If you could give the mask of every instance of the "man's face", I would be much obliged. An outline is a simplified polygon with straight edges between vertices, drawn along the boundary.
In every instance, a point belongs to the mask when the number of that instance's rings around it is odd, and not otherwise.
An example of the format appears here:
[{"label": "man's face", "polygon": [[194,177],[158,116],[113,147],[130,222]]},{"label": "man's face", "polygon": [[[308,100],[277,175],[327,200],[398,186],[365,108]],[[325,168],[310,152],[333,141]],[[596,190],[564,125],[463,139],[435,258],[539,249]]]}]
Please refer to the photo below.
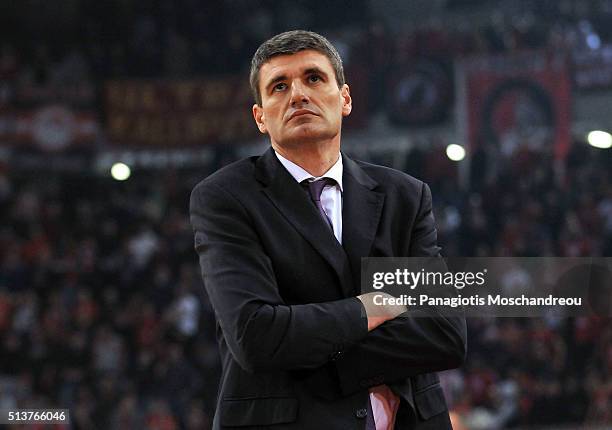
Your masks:
[{"label": "man's face", "polygon": [[338,86],[333,68],[328,58],[322,53],[312,50],[305,50],[292,54],[273,57],[260,68],[259,83],[262,105],[253,105],[253,114],[258,127],[262,133],[269,133],[273,146],[289,149],[297,145],[330,140],[340,136],[342,117],[351,114],[351,99],[348,85]]}]

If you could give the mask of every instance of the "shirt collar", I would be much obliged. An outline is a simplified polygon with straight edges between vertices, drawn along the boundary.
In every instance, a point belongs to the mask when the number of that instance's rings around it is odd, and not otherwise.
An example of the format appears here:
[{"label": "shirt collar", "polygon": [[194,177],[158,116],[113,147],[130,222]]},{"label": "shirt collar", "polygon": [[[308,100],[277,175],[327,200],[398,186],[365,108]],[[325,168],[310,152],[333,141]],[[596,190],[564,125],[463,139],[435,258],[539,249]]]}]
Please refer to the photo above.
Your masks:
[{"label": "shirt collar", "polygon": [[274,152],[281,163],[296,181],[300,183],[305,180],[325,178],[329,178],[334,179],[339,186],[341,192],[343,190],[343,185],[342,181],[343,171],[342,156],[340,155],[334,165],[320,177],[314,177],[300,166],[285,158],[276,151]]}]

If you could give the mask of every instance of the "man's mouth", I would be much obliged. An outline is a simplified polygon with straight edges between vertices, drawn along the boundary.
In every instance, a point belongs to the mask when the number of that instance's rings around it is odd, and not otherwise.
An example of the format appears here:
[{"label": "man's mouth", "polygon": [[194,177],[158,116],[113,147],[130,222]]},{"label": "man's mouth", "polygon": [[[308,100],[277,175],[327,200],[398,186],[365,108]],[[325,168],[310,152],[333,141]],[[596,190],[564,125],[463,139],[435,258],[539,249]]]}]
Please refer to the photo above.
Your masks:
[{"label": "man's mouth", "polygon": [[315,113],[309,110],[305,109],[300,109],[295,111],[290,115],[290,116],[288,120],[289,121],[299,116],[308,115],[316,115]]}]

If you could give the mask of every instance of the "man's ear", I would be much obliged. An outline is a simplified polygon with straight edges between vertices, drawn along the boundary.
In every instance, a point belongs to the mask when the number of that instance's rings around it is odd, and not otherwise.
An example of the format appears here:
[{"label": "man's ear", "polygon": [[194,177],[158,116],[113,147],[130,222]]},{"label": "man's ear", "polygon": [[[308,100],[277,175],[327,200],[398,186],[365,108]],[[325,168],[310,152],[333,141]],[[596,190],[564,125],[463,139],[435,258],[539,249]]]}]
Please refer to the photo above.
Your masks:
[{"label": "man's ear", "polygon": [[261,133],[267,133],[267,129],[265,125],[265,120],[264,115],[263,108],[257,104],[253,104],[252,110],[253,116],[258,128]]},{"label": "man's ear", "polygon": [[350,95],[350,90],[348,85],[344,84],[341,88],[342,108],[342,114],[343,116],[347,116],[351,113],[352,109],[352,99]]}]

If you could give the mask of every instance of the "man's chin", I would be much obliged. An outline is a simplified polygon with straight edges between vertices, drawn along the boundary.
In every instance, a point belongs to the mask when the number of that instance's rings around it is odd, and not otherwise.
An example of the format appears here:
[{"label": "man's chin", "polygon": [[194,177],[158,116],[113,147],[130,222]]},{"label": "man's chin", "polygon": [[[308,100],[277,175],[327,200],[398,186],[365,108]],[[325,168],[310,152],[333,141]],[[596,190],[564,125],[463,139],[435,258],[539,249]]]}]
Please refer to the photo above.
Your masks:
[{"label": "man's chin", "polygon": [[286,141],[285,146],[292,147],[302,147],[310,145],[318,145],[322,143],[328,142],[331,140],[329,139],[318,136],[304,136],[302,137],[293,139]]},{"label": "man's chin", "polygon": [[334,134],[329,132],[329,130],[322,130],[321,128],[304,125],[295,130],[287,139],[288,142],[297,143],[318,142],[330,139],[334,137]]}]

